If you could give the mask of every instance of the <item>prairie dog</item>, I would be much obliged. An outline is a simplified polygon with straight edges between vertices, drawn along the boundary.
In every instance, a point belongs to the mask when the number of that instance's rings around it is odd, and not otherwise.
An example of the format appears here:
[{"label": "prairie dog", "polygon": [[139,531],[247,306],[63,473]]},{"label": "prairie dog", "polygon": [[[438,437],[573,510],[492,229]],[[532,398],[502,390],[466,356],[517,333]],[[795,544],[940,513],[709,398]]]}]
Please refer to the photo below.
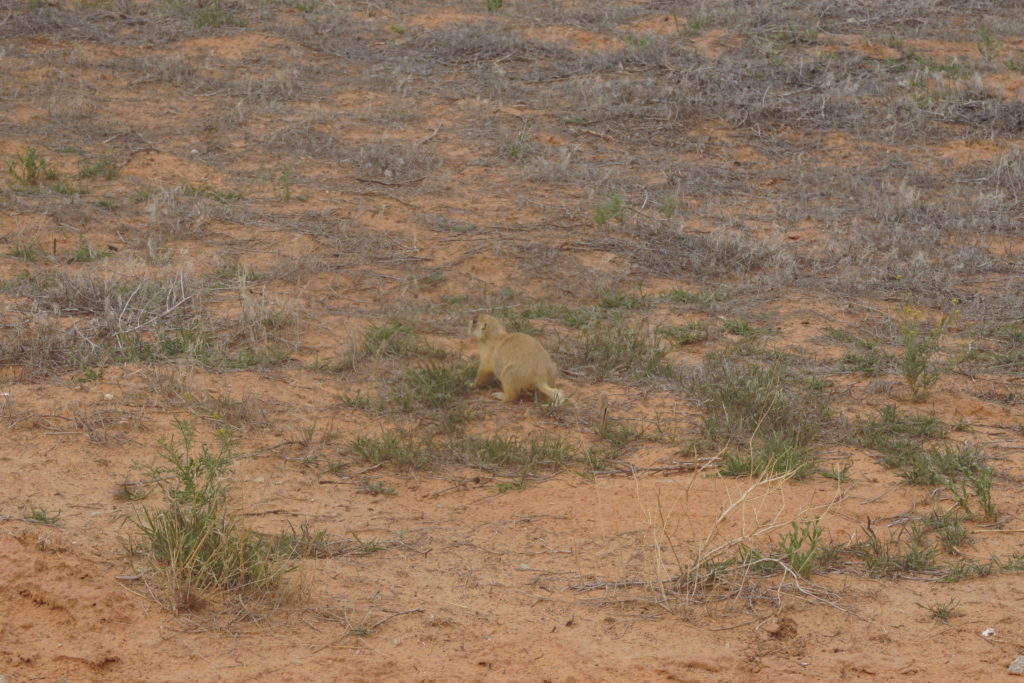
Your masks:
[{"label": "prairie dog", "polygon": [[521,333],[508,333],[502,322],[490,315],[481,314],[473,317],[470,327],[470,334],[479,346],[480,362],[474,386],[481,389],[492,377],[497,377],[504,391],[491,394],[496,398],[509,402],[516,401],[521,391],[535,389],[546,396],[555,405],[565,401],[562,392],[551,386],[557,376],[557,369],[549,354],[534,337]]}]

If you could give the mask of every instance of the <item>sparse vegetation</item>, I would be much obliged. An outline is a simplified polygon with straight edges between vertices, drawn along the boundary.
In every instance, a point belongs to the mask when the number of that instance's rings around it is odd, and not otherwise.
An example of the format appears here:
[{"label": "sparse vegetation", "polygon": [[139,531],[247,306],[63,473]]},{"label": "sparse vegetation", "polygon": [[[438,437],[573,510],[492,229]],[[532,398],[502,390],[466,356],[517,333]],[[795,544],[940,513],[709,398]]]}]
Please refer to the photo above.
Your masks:
[{"label": "sparse vegetation", "polygon": [[7,168],[9,174],[19,185],[27,187],[35,187],[45,180],[56,180],[58,176],[57,172],[51,167],[48,162],[38,151],[35,147],[29,147],[24,154],[19,154],[12,160],[8,161]]},{"label": "sparse vegetation", "polygon": [[747,322],[741,320],[731,319],[724,322],[724,331],[729,334],[736,335],[749,339],[757,338],[761,334],[761,330]]},{"label": "sparse vegetation", "polygon": [[109,156],[103,156],[93,162],[82,165],[79,170],[77,176],[80,179],[95,178],[101,178],[107,180],[115,180],[120,174],[120,168],[115,159]]},{"label": "sparse vegetation", "polygon": [[701,342],[706,340],[708,336],[707,328],[702,323],[692,322],[682,326],[662,326],[657,330],[660,334],[674,343],[681,346]]},{"label": "sparse vegetation", "polygon": [[22,259],[29,262],[36,262],[40,260],[42,253],[35,244],[31,244],[14,245],[7,254],[10,256]]},{"label": "sparse vegetation", "polygon": [[228,506],[229,486],[223,481],[236,459],[231,431],[220,431],[218,449],[212,450],[205,444],[197,444],[194,426],[178,421],[179,438],[160,442],[160,454],[163,464],[149,467],[149,475],[160,491],[162,508],[138,507],[129,518],[139,534],[129,541],[131,548],[146,553],[164,578],[170,607],[176,611],[197,609],[207,601],[204,594],[212,589],[266,598],[268,593],[277,590],[284,576],[295,569],[290,557],[241,524],[241,520]]},{"label": "sparse vegetation", "polygon": [[437,462],[437,458],[431,447],[431,443],[420,436],[404,430],[395,429],[386,432],[378,437],[360,436],[353,440],[349,447],[354,454],[372,465],[390,463],[401,469],[425,469]]},{"label": "sparse vegetation", "polygon": [[965,513],[971,514],[970,495],[972,489],[981,508],[981,515],[988,520],[996,519],[996,510],[991,498],[992,470],[985,463],[986,457],[977,446],[967,443],[940,443],[926,446],[923,439],[940,440],[946,436],[948,429],[936,418],[920,415],[900,415],[894,405],[883,406],[878,418],[861,422],[857,428],[859,444],[882,453],[881,461],[885,466],[897,471],[903,480],[912,485],[939,486],[947,488]]},{"label": "sparse vegetation", "polygon": [[866,530],[868,538],[852,550],[863,562],[869,574],[876,577],[898,575],[909,572],[935,571],[938,549],[926,538],[927,528],[921,524],[912,524],[908,526],[900,526],[895,532],[883,537],[878,536],[870,527]]},{"label": "sparse vegetation", "polygon": [[951,618],[959,615],[956,609],[960,602],[955,599],[950,599],[946,601],[936,603],[930,606],[918,605],[928,611],[931,618],[944,623],[948,623]]},{"label": "sparse vegetation", "polygon": [[556,470],[581,458],[578,450],[568,443],[558,438],[543,436],[525,438],[496,436],[487,438],[467,437],[448,444],[461,462],[485,469],[492,468],[501,473],[515,476],[521,479],[542,470]]},{"label": "sparse vegetation", "polygon": [[594,320],[582,330],[582,338],[573,343],[578,345],[578,359],[598,380],[615,375],[624,375],[636,379],[644,379],[658,377],[671,377],[675,370],[665,360],[668,351],[657,334],[644,323],[636,324],[622,317],[613,316],[602,320]]},{"label": "sparse vegetation", "polygon": [[319,364],[320,369],[337,372],[354,369],[357,363],[370,358],[382,358],[400,356],[421,356],[442,359],[446,356],[444,351],[426,343],[412,326],[400,321],[391,321],[380,325],[371,324],[364,333],[361,339],[353,340],[347,353],[340,359],[324,361]]},{"label": "sparse vegetation", "polygon": [[702,430],[704,438],[725,450],[721,472],[730,476],[762,476],[766,474],[787,472],[800,479],[815,472],[817,461],[814,447],[830,418],[827,395],[789,371],[779,362],[763,365],[728,356],[714,355],[706,358],[703,369],[689,379],[690,390],[703,407]]},{"label": "sparse vegetation", "polygon": [[475,373],[475,369],[470,362],[445,362],[431,361],[412,368],[401,375],[387,398],[389,404],[403,411],[411,411],[415,409],[444,409],[454,407],[455,400],[469,393],[471,380]]},{"label": "sparse vegetation", "polygon": [[593,218],[594,222],[598,227],[602,227],[611,221],[623,223],[626,206],[624,198],[620,195],[616,194],[611,194],[607,198],[593,208]]},{"label": "sparse vegetation", "polygon": [[[0,416],[11,446],[1,454],[7,500],[0,552],[18,567],[6,585],[14,677],[123,678],[150,667],[202,679],[249,676],[423,679],[542,676],[546,665],[514,654],[547,636],[568,670],[584,670],[598,624],[604,678],[657,678],[658,642],[699,621],[701,656],[726,675],[796,670],[823,679],[867,658],[877,679],[897,678],[910,658],[920,679],[948,676],[941,622],[966,610],[941,583],[990,577],[967,591],[995,629],[1016,617],[1004,596],[1022,571],[1016,488],[1024,400],[1023,105],[1017,95],[1024,69],[1019,3],[370,2],[28,0],[0,8],[2,118]],[[478,353],[465,327],[474,312],[491,312],[515,331],[537,335],[556,358],[566,403],[502,403],[469,386]],[[145,627],[167,635],[155,656],[127,602],[148,594],[181,615],[145,615]],[[485,638],[505,646],[461,658],[418,657],[419,647]],[[988,676],[985,640],[963,639],[957,673]],[[850,617],[899,626],[900,637],[880,643]],[[508,605],[556,595],[543,620]],[[165,447],[151,444],[180,419],[194,422]],[[259,670],[255,649],[289,666]],[[129,556],[114,548],[127,531]]]},{"label": "sparse vegetation", "polygon": [[779,545],[780,550],[789,566],[802,578],[809,578],[820,563],[825,549],[821,539],[823,530],[817,519],[798,521],[791,522],[791,529],[780,538]]},{"label": "sparse vegetation", "polygon": [[76,262],[83,263],[89,262],[101,259],[110,255],[110,251],[100,251],[85,241],[81,241],[72,256],[72,260]]},{"label": "sparse vegetation", "polygon": [[22,519],[41,524],[51,526],[56,526],[59,522],[61,515],[60,511],[52,512],[44,506],[37,506],[34,504],[29,504],[22,512]]},{"label": "sparse vegetation", "polygon": [[934,361],[933,356],[939,349],[941,340],[948,324],[948,319],[944,317],[936,324],[930,325],[924,322],[917,311],[909,311],[903,319],[900,331],[900,338],[903,349],[903,355],[899,360],[900,368],[910,392],[912,402],[922,401],[947,368],[947,364]]},{"label": "sparse vegetation", "polygon": [[360,480],[355,492],[375,496],[381,495],[388,496],[396,495],[396,490],[379,479],[367,478]]},{"label": "sparse vegetation", "polygon": [[185,196],[194,197],[201,197],[227,204],[243,198],[244,196],[241,192],[233,191],[221,191],[204,184],[197,185],[186,184],[182,186],[182,191]]}]

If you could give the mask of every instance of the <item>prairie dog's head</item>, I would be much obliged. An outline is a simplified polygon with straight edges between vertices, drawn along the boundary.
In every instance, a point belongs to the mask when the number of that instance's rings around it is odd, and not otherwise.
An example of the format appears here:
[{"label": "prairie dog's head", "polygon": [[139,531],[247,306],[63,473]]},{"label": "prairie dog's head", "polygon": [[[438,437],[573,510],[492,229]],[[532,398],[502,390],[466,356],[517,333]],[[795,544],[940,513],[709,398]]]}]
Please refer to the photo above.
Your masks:
[{"label": "prairie dog's head", "polygon": [[482,341],[507,332],[504,325],[497,319],[490,315],[484,314],[478,314],[473,317],[470,327],[470,333],[472,338],[478,341]]}]

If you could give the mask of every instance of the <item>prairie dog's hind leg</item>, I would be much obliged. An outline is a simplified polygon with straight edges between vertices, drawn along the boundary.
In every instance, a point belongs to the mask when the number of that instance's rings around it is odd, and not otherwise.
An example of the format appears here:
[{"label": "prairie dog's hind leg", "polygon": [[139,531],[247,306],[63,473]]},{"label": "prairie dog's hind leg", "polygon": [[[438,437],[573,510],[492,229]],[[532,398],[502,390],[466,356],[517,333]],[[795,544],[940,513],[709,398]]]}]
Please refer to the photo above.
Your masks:
[{"label": "prairie dog's hind leg", "polygon": [[492,396],[500,400],[507,402],[513,402],[517,400],[519,391],[514,387],[510,386],[506,387],[506,385],[502,384],[503,392],[494,392]]},{"label": "prairie dog's hind leg", "polygon": [[493,371],[481,365],[477,373],[473,385],[477,388],[481,388],[494,377]]}]

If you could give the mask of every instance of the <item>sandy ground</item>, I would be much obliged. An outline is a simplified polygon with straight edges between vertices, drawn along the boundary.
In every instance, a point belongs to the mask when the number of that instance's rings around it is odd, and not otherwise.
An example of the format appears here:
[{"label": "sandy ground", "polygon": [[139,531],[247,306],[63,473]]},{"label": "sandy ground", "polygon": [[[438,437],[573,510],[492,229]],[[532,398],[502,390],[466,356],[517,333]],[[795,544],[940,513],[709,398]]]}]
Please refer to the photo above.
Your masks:
[{"label": "sandy ground", "polygon": [[[911,403],[898,368],[870,376],[841,367],[847,347],[832,332],[891,334],[881,346],[896,355],[892,327],[908,304],[936,320],[941,307],[894,292],[905,270],[860,293],[820,284],[853,265],[841,259],[813,274],[807,267],[846,230],[877,217],[813,214],[787,203],[808,162],[902,170],[942,179],[1005,159],[1020,143],[1009,129],[961,132],[953,120],[935,140],[889,138],[786,122],[761,127],[729,114],[645,120],[652,138],[585,109],[599,76],[572,90],[575,62],[671,39],[711,64],[763,34],[720,19],[705,27],[689,5],[667,13],[660,3],[555,4],[514,3],[492,15],[480,3],[196,4],[0,2],[0,155],[7,163],[36,146],[61,177],[30,188],[8,174],[0,219],[4,350],[0,426],[0,676],[10,683],[33,680],[910,680],[999,679],[1024,646],[1019,572],[944,582],[952,565],[1021,556],[1021,341],[998,341],[979,304],[957,317],[944,341],[943,358],[970,347],[994,349],[1010,358],[1002,367],[951,365],[922,403]],[[650,327],[699,323],[711,331],[704,342],[673,348],[666,359],[684,372],[744,340],[723,324],[745,318],[764,331],[758,342],[828,379],[836,430],[818,446],[824,469],[850,465],[842,481],[818,475],[800,481],[722,477],[700,441],[702,407],[680,382],[639,380],[618,369],[599,377],[573,354],[577,331],[540,315],[538,332],[560,362],[568,404],[553,412],[530,400],[503,406],[482,390],[460,397],[474,435],[549,435],[589,449],[603,412],[646,433],[596,475],[577,465],[519,480],[500,470],[445,463],[413,471],[357,458],[352,440],[400,425],[429,432],[437,415],[357,407],[352,396],[382,397],[418,359],[401,355],[363,359],[347,371],[324,370],[373,326],[400,319],[453,358],[474,357],[466,326],[475,310],[511,315],[538,302],[597,309],[606,292],[641,293],[654,302],[631,319]],[[225,425],[237,432],[239,458],[228,476],[232,509],[252,528],[269,535],[307,524],[347,547],[333,557],[301,559],[271,603],[211,595],[186,609],[173,609],[158,570],[127,550],[136,505],[114,496],[123,481],[142,481],[177,419],[192,421],[205,444]],[[887,539],[931,510],[955,507],[943,487],[910,486],[842,433],[888,404],[956,426],[943,443],[977,443],[994,469],[995,519],[967,518],[971,541],[937,557],[934,569],[873,576],[853,550],[873,533]],[[284,360],[213,367],[183,356],[64,364],[39,343],[107,314],[126,330],[161,331],[147,315],[126,323],[131,299],[113,313],[44,297],[46,278],[62,275],[126,283],[168,277],[208,284],[187,302],[231,353],[284,351]],[[925,30],[885,13],[879,31],[827,27],[777,48],[793,65],[839,51],[888,69],[892,61],[919,64],[998,57],[971,79],[1019,105],[1024,40],[1009,23],[994,44]],[[644,187],[677,189],[672,229],[704,236],[726,223],[794,255],[800,274],[771,281],[774,264],[664,274],[647,255],[608,243],[660,211]],[[691,591],[678,581],[701,553],[775,547],[792,522],[815,518],[842,553],[811,577],[747,575]],[[974,274],[968,265],[948,276],[977,303],[1018,291],[1020,270],[1008,265]],[[950,240],[1019,266],[1020,232],[994,231]],[[629,106],[627,79],[674,72],[626,55],[603,71]],[[628,187],[632,219],[597,227],[592,212],[616,181]],[[741,292],[725,304],[702,307],[666,303],[674,289]],[[490,20],[503,30],[462,41],[452,30]],[[107,155],[119,169],[111,178],[79,171]],[[75,260],[85,243],[110,256]],[[938,605],[956,606],[948,622],[932,617]],[[39,510],[60,516],[55,525],[29,519]],[[1004,312],[998,324],[1020,324],[1020,309]],[[925,195],[902,190],[908,213]],[[916,268],[918,255],[895,255],[901,267]],[[719,186],[698,188],[698,167]],[[1021,179],[1000,184],[1003,202]],[[554,88],[548,100],[532,98],[538,87]],[[368,480],[392,494],[365,493]]]}]

